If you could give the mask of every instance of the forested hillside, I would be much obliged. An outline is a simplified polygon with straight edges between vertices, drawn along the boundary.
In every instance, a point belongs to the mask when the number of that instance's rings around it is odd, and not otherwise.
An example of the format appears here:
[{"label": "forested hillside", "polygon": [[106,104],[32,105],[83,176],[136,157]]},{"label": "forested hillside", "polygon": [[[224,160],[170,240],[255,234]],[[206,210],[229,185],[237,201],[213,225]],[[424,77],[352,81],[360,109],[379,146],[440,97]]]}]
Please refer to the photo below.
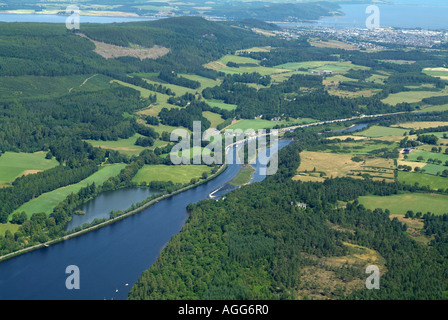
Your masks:
[{"label": "forested hillside", "polygon": [[[447,260],[445,219],[428,219],[425,224],[427,232],[436,236],[430,247],[424,247],[409,238],[406,234],[407,226],[395,219],[390,219],[388,210],[367,210],[354,199],[362,195],[389,195],[404,191],[407,187],[400,184],[341,178],[328,180],[324,183],[296,182],[290,180],[300,162],[299,152],[308,146],[320,143],[317,134],[295,133],[294,137],[297,142],[281,150],[279,157],[281,161],[279,172],[263,181],[235,191],[218,201],[206,200],[190,207],[190,217],[182,231],[172,239],[155,264],[145,272],[131,290],[129,299],[318,299],[439,299],[447,298]],[[381,290],[367,290],[364,286],[366,261],[353,259],[353,255],[361,254],[369,257],[381,270]],[[340,201],[347,203],[345,207],[337,206]],[[306,209],[296,203],[306,203]]]}]

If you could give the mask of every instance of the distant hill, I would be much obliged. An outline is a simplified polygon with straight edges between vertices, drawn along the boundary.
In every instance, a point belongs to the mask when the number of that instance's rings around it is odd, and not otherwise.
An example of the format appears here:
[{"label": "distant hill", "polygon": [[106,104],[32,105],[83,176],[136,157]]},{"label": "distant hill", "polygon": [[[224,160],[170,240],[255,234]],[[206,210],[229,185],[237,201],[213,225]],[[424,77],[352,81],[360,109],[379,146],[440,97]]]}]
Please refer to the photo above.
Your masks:
[{"label": "distant hill", "polygon": [[[279,46],[284,40],[262,36],[248,29],[238,28],[228,23],[210,21],[200,17],[183,16],[152,21],[112,24],[91,24],[83,26],[82,31],[88,37],[93,40],[124,47],[137,45],[146,48],[157,46],[168,48],[170,53],[154,62],[171,66],[176,69],[186,71],[199,68],[203,64],[220,58],[224,55],[240,49],[256,46]],[[255,20],[244,20],[243,24],[273,29],[276,26]]]},{"label": "distant hill", "polygon": [[247,27],[252,28],[256,28],[264,30],[274,31],[277,30],[281,30],[281,27],[273,23],[268,23],[261,20],[251,18],[249,19],[244,19],[240,21],[233,21],[229,22],[229,24],[237,26]]},{"label": "distant hill", "polygon": [[214,16],[222,16],[231,20],[256,19],[266,21],[289,21],[312,20],[316,20],[325,16],[332,16],[334,12],[340,8],[338,4],[333,2],[294,3],[277,3],[255,2],[234,2],[230,3],[226,3],[221,5],[217,5],[209,11],[204,13]]},{"label": "distant hill", "polygon": [[[226,0],[211,2],[206,2],[202,0],[194,0],[186,2],[178,2],[174,4],[170,2],[154,1],[150,1],[144,2],[136,0],[103,0],[90,2],[91,5],[101,3],[101,6],[87,6],[87,3],[83,3],[84,7],[79,5],[81,8],[81,14],[90,15],[141,16],[166,17],[190,15],[208,17],[217,17],[221,19],[232,20],[255,19],[266,21],[286,21],[315,20],[325,16],[331,16],[340,6],[334,2],[318,1],[307,1],[298,3],[292,0],[284,0],[283,2],[266,0],[262,1]],[[54,12],[54,10],[64,13],[68,4],[62,2],[60,3],[50,1],[46,3],[39,0],[31,0],[24,2],[20,0],[4,0],[0,5],[0,10],[16,11],[18,13],[24,10],[31,11],[38,13]],[[343,2],[364,2],[361,0],[347,0]]]}]

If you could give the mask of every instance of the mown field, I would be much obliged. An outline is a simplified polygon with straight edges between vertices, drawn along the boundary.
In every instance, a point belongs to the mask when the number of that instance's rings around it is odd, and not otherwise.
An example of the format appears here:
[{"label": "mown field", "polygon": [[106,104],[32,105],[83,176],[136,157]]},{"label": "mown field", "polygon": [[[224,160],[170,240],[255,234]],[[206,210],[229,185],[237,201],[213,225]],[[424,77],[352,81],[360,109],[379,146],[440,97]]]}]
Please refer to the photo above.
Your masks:
[{"label": "mown field", "polygon": [[211,122],[211,128],[216,128],[219,124],[223,122],[224,120],[221,115],[213,112],[208,111],[204,111],[206,112],[203,112],[203,116]]},{"label": "mown field", "polygon": [[228,104],[218,100],[206,100],[207,104],[208,104],[212,107],[217,107],[222,109],[231,111],[236,109],[237,107],[237,105],[233,104]]},{"label": "mown field", "polygon": [[403,102],[412,103],[416,103],[420,102],[425,98],[441,96],[447,95],[446,89],[439,91],[407,91],[391,94],[386,98],[380,101],[384,103],[392,105],[396,105]]},{"label": "mown field", "polygon": [[14,181],[18,177],[25,174],[30,174],[49,169],[56,167],[59,163],[54,159],[45,159],[46,154],[45,152],[27,153],[22,153],[6,152],[0,156],[0,186]]},{"label": "mown field", "polygon": [[424,73],[431,76],[438,77],[443,80],[448,80],[448,69],[440,67],[441,68],[425,68],[423,69],[423,73]]},{"label": "mown field", "polygon": [[169,98],[171,96],[157,92],[149,90],[145,88],[123,82],[119,80],[113,80],[110,82],[115,83],[113,82],[120,84],[120,85],[132,88],[140,92],[142,98],[147,98],[151,95],[156,95],[157,97],[157,101],[160,102],[166,102]]},{"label": "mown field", "polygon": [[392,214],[404,215],[409,210],[416,212],[422,212],[423,214],[430,212],[438,215],[448,213],[448,196],[444,195],[429,193],[408,193],[404,194],[401,194],[389,196],[363,196],[359,197],[358,201],[367,208],[373,210],[376,208],[389,209]]},{"label": "mown field", "polygon": [[433,175],[418,173],[399,171],[398,174],[398,180],[402,183],[408,184],[409,185],[413,185],[417,184],[420,186],[427,186],[434,190],[444,190],[448,189],[448,178]]},{"label": "mown field", "polygon": [[297,62],[282,64],[275,67],[278,68],[293,70],[306,69],[311,69],[317,71],[322,71],[327,70],[332,72],[337,73],[345,72],[351,69],[358,70],[368,70],[369,68],[367,67],[356,65],[348,61],[343,62],[331,61],[309,61],[305,62]]},{"label": "mown field", "polygon": [[[224,55],[221,59],[205,64],[204,67],[222,72],[231,74],[238,73],[250,73],[257,72],[263,76],[266,75],[270,75],[280,73],[289,72],[290,70],[285,68],[267,67],[259,65],[259,61],[251,58],[234,55]],[[239,65],[239,67],[228,67],[226,64],[229,62],[233,62]]]},{"label": "mown field", "polygon": [[15,212],[25,212],[29,218],[34,213],[44,212],[48,215],[52,213],[53,209],[69,195],[72,193],[76,193],[82,188],[94,183],[97,185],[102,185],[106,180],[119,174],[121,170],[125,168],[126,164],[115,164],[102,167],[101,169],[92,175],[78,183],[57,189],[53,191],[43,194],[36,198],[35,198],[19,207]]},{"label": "mown field", "polygon": [[135,135],[127,139],[120,139],[116,141],[89,140],[85,141],[95,147],[99,147],[103,149],[118,151],[125,154],[130,156],[134,155],[138,155],[145,149],[153,149],[159,146],[166,145],[167,142],[159,140],[155,140],[153,147],[142,147],[134,144],[139,137],[143,136],[139,134],[135,134]]},{"label": "mown field", "polygon": [[[439,153],[421,150],[416,149],[411,152],[408,156],[407,160],[410,161],[428,162],[428,159],[440,160],[444,165],[445,161],[448,161],[448,155],[443,153]],[[423,160],[418,160],[419,157],[423,157]]]},{"label": "mown field", "polygon": [[364,131],[354,133],[355,136],[363,136],[373,138],[383,137],[390,136],[403,136],[403,134],[408,132],[408,130],[406,130],[398,128],[387,127],[381,126],[376,126],[374,125]]},{"label": "mown field", "polygon": [[211,173],[211,167],[204,165],[175,165],[171,166],[165,165],[146,165],[141,169],[140,169],[132,181],[140,184],[143,182],[149,183],[152,181],[162,181],[166,182],[171,181],[176,184],[177,183],[185,184],[190,182],[192,178],[193,179],[198,179],[202,177],[203,172]]},{"label": "mown field", "polygon": [[407,122],[394,125],[391,126],[394,127],[398,127],[408,129],[416,129],[414,130],[421,129],[431,128],[443,126],[448,126],[448,122],[442,121],[423,121],[419,122]]},{"label": "mown field", "polygon": [[194,81],[198,81],[201,85],[199,89],[197,90],[202,90],[205,88],[210,87],[219,86],[221,82],[220,80],[215,80],[197,75],[185,74],[178,74],[181,76]]},{"label": "mown field", "polygon": [[18,231],[19,227],[19,225],[18,224],[4,223],[0,223],[0,235],[3,236],[7,230],[13,234],[14,234]]}]

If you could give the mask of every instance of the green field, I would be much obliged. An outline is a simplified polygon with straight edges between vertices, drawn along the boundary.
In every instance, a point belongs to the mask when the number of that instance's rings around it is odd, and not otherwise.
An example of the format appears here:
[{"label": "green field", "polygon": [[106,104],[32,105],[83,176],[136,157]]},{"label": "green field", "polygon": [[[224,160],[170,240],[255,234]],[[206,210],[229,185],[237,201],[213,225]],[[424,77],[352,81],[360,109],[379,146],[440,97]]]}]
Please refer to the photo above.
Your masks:
[{"label": "green field", "polygon": [[191,80],[200,82],[201,86],[200,88],[201,90],[205,88],[210,87],[219,86],[221,82],[222,81],[211,79],[197,75],[184,74],[180,74],[180,76],[184,77]]},{"label": "green field", "polygon": [[335,61],[307,61],[305,62],[292,62],[279,65],[276,66],[276,68],[288,69],[290,70],[307,69],[316,68],[335,63]]},{"label": "green field", "polygon": [[113,80],[110,82],[120,84],[120,85],[132,88],[140,92],[141,96],[141,97],[146,98],[150,97],[148,96],[156,94],[157,98],[157,101],[162,102],[166,102],[169,98],[170,96],[168,95],[153,91],[134,85],[123,82],[119,80]]},{"label": "green field", "polygon": [[448,104],[443,104],[445,105],[426,106],[419,110],[413,112],[430,112],[447,111],[448,109]]},{"label": "green field", "polygon": [[46,159],[45,160],[46,152],[26,153],[22,153],[6,152],[0,156],[0,185],[6,184],[11,182],[23,174],[32,173],[39,171],[43,171],[55,167],[59,164],[54,158],[50,160]]},{"label": "green field", "polygon": [[443,138],[444,134],[448,136],[448,132],[432,132],[434,133],[430,133],[440,138]]},{"label": "green field", "polygon": [[223,122],[224,120],[221,115],[213,112],[208,111],[204,111],[206,112],[203,112],[203,116],[211,122],[211,128],[216,128],[219,124]]},{"label": "green field", "polygon": [[392,214],[397,214],[404,215],[409,210],[416,212],[420,212],[424,213],[429,212],[436,214],[441,214],[448,213],[448,196],[444,195],[424,193],[407,193],[405,194],[401,194],[389,196],[363,196],[359,197],[359,203],[363,205],[367,208],[373,210],[376,208],[389,209]]},{"label": "green field", "polygon": [[442,161],[442,164],[445,164],[445,161],[448,161],[448,155],[443,153],[438,153],[416,149],[416,150],[411,151],[411,152],[408,156],[407,160],[410,161],[419,161],[416,159],[420,156],[422,156],[424,160],[419,162],[427,162],[429,158],[430,159],[436,159]]},{"label": "green field", "polygon": [[428,164],[423,167],[423,168],[427,174],[436,175],[443,172],[443,171],[448,170],[448,168],[447,166],[431,164]]},{"label": "green field", "polygon": [[242,166],[242,167],[240,171],[229,183],[229,184],[237,186],[241,186],[247,184],[251,181],[252,177],[252,173],[253,174],[255,170],[252,166],[248,165]]},{"label": "green field", "polygon": [[99,147],[103,149],[119,151],[119,152],[130,156],[134,155],[138,155],[145,149],[150,149],[152,150],[159,146],[166,145],[167,142],[159,140],[155,140],[153,146],[146,148],[134,144],[139,137],[143,136],[139,134],[135,134],[135,135],[127,139],[119,139],[116,141],[89,140],[84,140],[95,147]]},{"label": "green field", "polygon": [[253,73],[256,72],[263,76],[268,75],[269,75],[288,72],[290,70],[284,69],[267,67],[263,66],[246,66],[237,68],[226,67],[218,70],[220,71],[229,74]]},{"label": "green field", "polygon": [[125,168],[126,164],[114,164],[112,165],[108,165],[103,167],[92,175],[78,183],[57,189],[53,191],[43,194],[38,197],[31,200],[19,207],[15,212],[26,212],[29,218],[34,213],[44,212],[48,215],[52,213],[53,209],[69,195],[72,193],[76,193],[82,188],[94,183],[97,185],[102,185],[106,180],[119,174],[121,170]]},{"label": "green field", "polygon": [[371,126],[371,127],[364,131],[354,133],[353,135],[370,137],[373,138],[391,136],[403,136],[404,133],[409,131],[408,130],[397,128],[378,126]]},{"label": "green field", "polygon": [[0,223],[0,236],[4,235],[7,230],[8,230],[13,234],[17,232],[19,228],[19,226],[18,224],[4,223]]},{"label": "green field", "polygon": [[206,100],[206,103],[210,105],[212,107],[217,107],[226,110],[231,111],[236,109],[237,107],[237,105],[232,104],[228,104],[218,100]]},{"label": "green field", "polygon": [[218,61],[224,64],[226,64],[229,62],[233,62],[239,64],[256,64],[258,65],[260,61],[252,58],[235,55],[225,55]]},{"label": "green field", "polygon": [[271,51],[271,47],[253,47],[251,48],[239,50],[236,51],[236,55],[247,52],[247,53],[254,52],[269,52]]},{"label": "green field", "polygon": [[204,165],[174,165],[170,166],[166,165],[146,165],[141,169],[140,169],[132,181],[138,183],[144,182],[148,183],[152,181],[171,181],[174,183],[178,183],[185,184],[190,182],[194,178],[198,179],[202,177],[203,172],[211,173],[211,167]]},{"label": "green field", "polygon": [[[203,147],[199,147],[195,146],[190,148],[189,147],[190,158],[190,162],[192,161],[194,156],[203,155],[208,155],[210,151],[211,150],[207,149],[204,151],[205,148]],[[172,152],[170,153],[162,154],[161,157],[163,158],[170,157]],[[184,150],[178,152],[178,157],[182,157],[182,153]]]},{"label": "green field", "polygon": [[190,132],[190,130],[186,128],[181,127],[177,127],[166,125],[160,124],[156,126],[152,125],[150,125],[154,130],[160,134],[164,133],[162,132],[168,132],[170,135],[171,133],[171,132],[177,129],[180,129],[185,131]]},{"label": "green field", "polygon": [[415,103],[420,102],[425,98],[440,96],[443,96],[447,94],[446,91],[404,91],[406,92],[402,92],[391,94],[386,98],[380,101],[387,104],[393,105],[393,106],[403,102],[411,103]]},{"label": "green field", "polygon": [[417,182],[419,186],[429,186],[431,189],[436,190],[443,189],[443,190],[448,188],[448,178],[432,175],[417,173],[408,172],[402,171],[398,171],[398,180],[403,183],[410,185],[415,185]]},{"label": "green field", "polygon": [[241,120],[235,123],[227,128],[233,130],[240,129],[243,131],[250,129],[256,130],[263,129],[270,129],[278,125],[284,125],[291,126],[305,124],[315,122],[318,120],[307,118],[303,118],[298,120],[294,120],[285,121],[287,120],[278,121],[274,121],[258,119],[247,119]]},{"label": "green field", "polygon": [[444,80],[447,80],[448,78],[448,69],[446,68],[424,68],[422,72],[426,74],[434,77],[438,77]]},{"label": "green field", "polygon": [[[181,96],[185,94],[186,93],[190,93],[194,94],[198,91],[196,89],[192,89],[176,85],[162,82],[163,81],[155,81],[148,79],[144,78],[145,81],[151,84],[157,85],[161,85],[170,89],[174,92],[175,92],[176,96]],[[166,101],[164,100],[159,100],[162,101]]]},{"label": "green field", "polygon": [[228,129],[237,130],[235,129],[240,129],[244,131],[251,129],[256,130],[261,129],[265,129],[271,128],[278,124],[279,123],[273,122],[275,121],[261,120],[251,120],[245,119],[237,122],[228,127]]},{"label": "green field", "polygon": [[[283,68],[271,67],[267,67],[259,65],[259,61],[251,58],[235,55],[231,55],[229,54],[216,61],[211,62],[204,65],[204,67],[226,73],[230,74],[241,73],[250,73],[257,72],[263,76],[266,75],[278,74],[280,73],[289,72],[290,70]],[[233,62],[239,65],[239,67],[227,67],[227,62]]]}]

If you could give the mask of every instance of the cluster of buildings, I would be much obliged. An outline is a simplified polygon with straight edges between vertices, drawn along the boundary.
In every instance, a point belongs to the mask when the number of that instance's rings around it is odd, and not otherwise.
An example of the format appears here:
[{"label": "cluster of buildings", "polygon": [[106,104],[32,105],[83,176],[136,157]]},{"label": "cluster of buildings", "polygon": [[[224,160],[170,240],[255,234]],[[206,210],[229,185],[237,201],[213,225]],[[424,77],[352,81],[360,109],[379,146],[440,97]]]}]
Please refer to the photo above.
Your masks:
[{"label": "cluster of buildings", "polygon": [[379,28],[370,30],[366,28],[351,28],[347,29],[327,27],[299,27],[291,27],[277,32],[281,37],[292,39],[307,36],[341,41],[361,49],[385,49],[382,45],[393,44],[415,47],[426,47],[430,48],[441,44],[448,43],[448,31],[442,30],[405,29],[391,28]]}]

